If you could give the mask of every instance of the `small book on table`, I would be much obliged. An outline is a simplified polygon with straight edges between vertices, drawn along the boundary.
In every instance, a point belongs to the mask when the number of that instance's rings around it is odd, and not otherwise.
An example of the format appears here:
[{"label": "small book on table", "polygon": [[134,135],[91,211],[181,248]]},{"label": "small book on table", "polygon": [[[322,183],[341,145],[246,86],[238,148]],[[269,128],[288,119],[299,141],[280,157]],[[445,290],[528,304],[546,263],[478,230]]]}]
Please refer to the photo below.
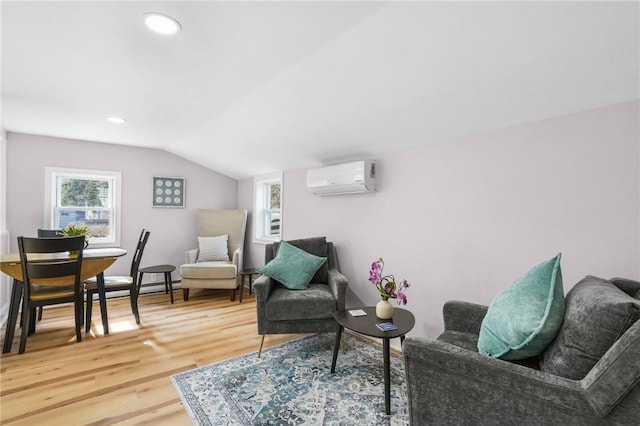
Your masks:
[{"label": "small book on table", "polygon": [[396,326],[391,322],[385,322],[381,323],[377,323],[376,325],[380,330],[384,331],[388,331],[397,330],[397,326]]}]

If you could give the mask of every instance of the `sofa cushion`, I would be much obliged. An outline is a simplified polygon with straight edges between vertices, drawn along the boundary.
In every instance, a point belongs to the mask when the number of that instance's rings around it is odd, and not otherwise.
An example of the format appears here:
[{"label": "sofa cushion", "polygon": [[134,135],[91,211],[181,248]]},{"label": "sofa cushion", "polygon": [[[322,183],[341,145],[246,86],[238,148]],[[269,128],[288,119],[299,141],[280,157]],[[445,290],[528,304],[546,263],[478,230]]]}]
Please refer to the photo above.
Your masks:
[{"label": "sofa cushion", "polygon": [[228,234],[212,237],[198,237],[199,247],[197,262],[222,261],[229,260],[228,249]]},{"label": "sofa cushion", "polygon": [[560,264],[561,253],[553,258],[538,265],[513,283],[510,287],[498,294],[489,307],[486,315],[482,322],[478,343],[478,352],[492,357],[510,360],[517,360],[539,355],[554,339],[562,323],[564,312],[564,295]]},{"label": "sofa cushion", "polygon": [[608,280],[623,291],[636,299],[640,299],[640,282],[633,280],[619,277],[615,277]]},{"label": "sofa cushion", "polygon": [[258,273],[265,275],[274,279],[286,287],[293,290],[299,290],[306,289],[317,271],[326,261],[327,257],[320,257],[307,252],[284,241],[279,244],[277,256],[263,267],[257,269]]},{"label": "sofa cushion", "polygon": [[329,287],[325,284],[319,284],[311,283],[304,292],[295,291],[291,291],[281,286],[276,287],[270,295],[265,307],[265,314],[267,319],[271,321],[294,321],[298,320],[323,319],[333,318],[333,314],[336,309],[336,301]]},{"label": "sofa cushion", "polygon": [[[287,243],[303,250],[318,257],[328,257],[328,249],[326,237],[312,237],[286,241]],[[311,280],[314,283],[328,283],[328,262],[325,262],[316,272]],[[276,253],[279,248],[280,243],[276,243],[275,245]]]},{"label": "sofa cushion", "polygon": [[237,267],[229,261],[213,261],[211,262],[201,262],[181,265],[180,272],[182,278],[203,279],[222,279],[235,278],[237,274]]},{"label": "sofa cushion", "polygon": [[632,324],[640,318],[640,301],[631,297],[607,280],[592,276],[587,276],[573,287],[567,294],[564,323],[556,338],[542,356],[541,370],[553,374],[576,380],[582,379],[615,342]]}]

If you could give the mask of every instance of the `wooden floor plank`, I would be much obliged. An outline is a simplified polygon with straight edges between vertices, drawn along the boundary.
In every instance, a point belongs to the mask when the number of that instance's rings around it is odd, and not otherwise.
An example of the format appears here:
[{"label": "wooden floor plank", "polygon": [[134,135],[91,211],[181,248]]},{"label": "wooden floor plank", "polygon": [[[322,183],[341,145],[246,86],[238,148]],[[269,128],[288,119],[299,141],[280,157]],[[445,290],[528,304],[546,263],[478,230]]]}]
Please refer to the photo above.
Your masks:
[{"label": "wooden floor plank", "polygon": [[[98,304],[94,303],[91,332],[83,334],[83,342],[76,342],[73,326],[73,312],[70,306],[46,307],[42,321],[38,322],[36,334],[29,337],[25,354],[17,354],[21,329],[16,330],[12,351],[0,357],[0,424],[5,425],[61,424],[104,425],[187,425],[191,423],[169,378],[174,374],[258,350],[261,337],[257,335],[255,298],[246,294],[242,303],[229,301],[227,292],[191,290],[189,302],[184,302],[177,291],[173,306],[165,293],[140,295],[139,303],[141,325],[135,324],[127,298],[109,299],[108,304],[110,335],[103,335]],[[265,338],[265,348],[297,338],[302,335],[272,335]]]}]

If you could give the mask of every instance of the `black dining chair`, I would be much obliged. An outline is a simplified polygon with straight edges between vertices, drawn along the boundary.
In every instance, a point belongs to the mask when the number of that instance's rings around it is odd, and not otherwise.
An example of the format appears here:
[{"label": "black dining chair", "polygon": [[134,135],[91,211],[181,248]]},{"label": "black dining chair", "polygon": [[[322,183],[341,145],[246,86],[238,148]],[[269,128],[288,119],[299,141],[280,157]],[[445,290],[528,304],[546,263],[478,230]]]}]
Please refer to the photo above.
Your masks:
[{"label": "black dining chair", "polygon": [[60,230],[46,229],[39,229],[38,228],[37,233],[38,238],[44,238],[59,237],[63,236]]},{"label": "black dining chair", "polygon": [[[52,229],[39,229],[38,228],[37,233],[38,238],[43,238],[60,237],[62,236],[61,231]],[[38,310],[38,321],[42,320],[43,311],[43,307],[39,307]]]},{"label": "black dining chair", "polygon": [[[149,238],[150,232],[143,229],[138,240],[135,252],[133,257],[129,276],[104,276],[105,292],[120,291],[129,291],[131,307],[133,313],[137,324],[141,323],[137,303],[140,284],[138,277],[138,272],[144,249]],[[97,278],[93,277],[85,282],[85,286],[87,298],[87,304],[85,328],[86,332],[90,332],[93,300],[93,295],[98,292],[97,283]]]},{"label": "black dining chair", "polygon": [[[81,271],[85,236],[66,238],[30,238],[21,236],[17,238],[23,279],[22,284],[22,307],[21,322],[22,326],[19,353],[24,353],[28,335],[35,330],[34,326],[36,309],[45,306],[70,302],[74,304],[74,312],[76,339],[79,343],[82,339],[81,330],[83,321],[84,305],[84,290],[81,279]],[[74,254],[70,256],[69,252]]]}]

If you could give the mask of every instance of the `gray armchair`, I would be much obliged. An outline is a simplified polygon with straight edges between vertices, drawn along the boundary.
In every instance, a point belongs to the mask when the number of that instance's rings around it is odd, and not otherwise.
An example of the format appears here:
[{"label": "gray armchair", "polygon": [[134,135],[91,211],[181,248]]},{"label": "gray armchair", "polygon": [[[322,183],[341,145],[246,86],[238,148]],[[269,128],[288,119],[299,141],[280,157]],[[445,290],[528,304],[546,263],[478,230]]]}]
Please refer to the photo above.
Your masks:
[{"label": "gray armchair", "polygon": [[[306,290],[291,290],[269,277],[262,275],[254,283],[254,289],[256,297],[257,320],[258,334],[263,335],[258,356],[260,356],[266,334],[274,334],[336,332],[336,323],[333,316],[336,311],[345,311],[346,290],[348,285],[346,277],[340,273],[335,248],[332,242],[328,242],[323,237],[286,241],[290,244],[317,256],[327,257],[327,261],[315,274]],[[275,258],[278,250],[279,242],[265,246],[265,264]]]},{"label": "gray armchair", "polygon": [[[512,425],[640,425],[640,300],[640,283],[627,280],[604,280],[588,276],[575,286],[567,296],[564,323],[557,338],[540,357],[514,362],[505,361],[479,354],[476,346],[481,323],[488,307],[464,302],[447,302],[444,307],[445,332],[434,341],[412,337],[406,339],[403,345],[409,401],[410,421],[412,425]],[[601,345],[609,337],[600,334],[601,326],[605,334],[611,332],[607,317],[622,304],[629,309],[621,316],[615,314],[625,324],[611,335],[614,343],[602,348],[605,354],[592,362],[596,364],[580,379],[566,377],[577,373],[559,370],[559,374],[551,374],[546,367],[571,369],[571,364],[552,362],[552,355],[559,350]],[[585,361],[582,354],[575,364]],[[605,307],[607,312],[596,310]]]}]

